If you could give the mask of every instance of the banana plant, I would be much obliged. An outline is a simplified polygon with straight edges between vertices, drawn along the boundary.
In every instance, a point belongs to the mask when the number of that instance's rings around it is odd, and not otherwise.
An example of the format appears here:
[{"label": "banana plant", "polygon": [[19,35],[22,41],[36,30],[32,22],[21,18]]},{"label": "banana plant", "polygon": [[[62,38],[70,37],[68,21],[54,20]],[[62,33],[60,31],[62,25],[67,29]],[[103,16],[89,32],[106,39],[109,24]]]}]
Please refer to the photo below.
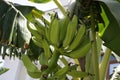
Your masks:
[{"label": "banana plant", "polygon": [[[45,13],[30,6],[25,6],[15,5],[11,3],[2,0],[1,2],[0,0],[0,6],[5,6],[5,8],[0,7],[0,11],[2,11],[0,14],[1,18],[0,19],[1,31],[0,38],[1,42],[1,46],[4,50],[1,52],[5,54],[2,54],[3,58],[8,54],[6,50],[10,48],[9,52],[10,56],[15,56],[11,54],[12,52],[17,54],[15,54],[15,55],[20,57],[22,60],[26,68],[28,73],[31,77],[36,78],[42,80],[62,80],[69,79],[68,75],[72,77],[73,80],[81,79],[82,80],[104,80],[106,77],[106,73],[110,57],[112,51],[119,56],[120,56],[120,41],[119,31],[120,29],[120,20],[119,13],[120,15],[119,7],[120,9],[120,4],[119,0],[76,0],[74,5],[72,9],[73,10],[69,12],[69,7],[67,11],[58,1],[59,0],[53,0],[55,4],[56,4],[63,14],[65,18],[61,19],[60,19],[58,14],[56,12],[52,15],[50,15],[51,19],[49,23],[45,18],[41,15]],[[28,0],[30,1],[38,3],[45,3],[51,1],[49,0]],[[40,69],[31,61],[34,61],[37,60],[41,66]],[[104,55],[101,61],[99,61],[100,56],[103,51]],[[67,58],[73,59],[74,63],[69,62]],[[102,45],[106,46],[106,50],[102,51]],[[10,22],[9,28],[5,22]],[[60,62],[62,62],[64,66],[61,65]],[[41,19],[42,23],[38,21]],[[21,53],[25,53],[26,54],[21,54]]]}]

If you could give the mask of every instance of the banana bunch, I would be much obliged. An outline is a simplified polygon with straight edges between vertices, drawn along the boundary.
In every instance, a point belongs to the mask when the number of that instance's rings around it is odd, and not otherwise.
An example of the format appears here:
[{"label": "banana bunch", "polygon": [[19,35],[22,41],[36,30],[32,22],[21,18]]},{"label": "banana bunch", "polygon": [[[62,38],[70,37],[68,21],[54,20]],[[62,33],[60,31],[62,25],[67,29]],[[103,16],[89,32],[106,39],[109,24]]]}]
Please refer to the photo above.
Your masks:
[{"label": "banana bunch", "polygon": [[[58,77],[59,75],[62,76],[66,74],[70,74],[73,75],[72,73],[68,72],[70,67],[67,65],[63,68],[59,68],[57,72],[53,71],[55,70],[53,69],[58,67],[57,61],[58,62],[60,55],[62,55],[70,57],[75,59],[80,58],[86,55],[89,51],[91,47],[91,43],[85,27],[84,23],[81,22],[79,25],[78,21],[79,21],[76,15],[74,15],[73,18],[70,18],[67,16],[64,17],[66,18],[60,19],[57,17],[52,18],[52,19],[49,25],[43,25],[39,22],[36,20],[31,21],[33,22],[27,22],[27,26],[32,35],[32,40],[34,43],[36,45],[41,48],[43,48],[43,52],[40,54],[38,59],[40,64],[42,65],[41,70],[41,76],[39,76],[42,80],[46,80],[47,79],[49,74],[55,74],[55,78],[56,76]],[[80,73],[82,72],[77,72],[73,71],[73,73]],[[30,71],[28,71],[30,75],[31,75]],[[66,63],[64,60],[63,61]],[[52,45],[52,49],[51,47]],[[65,76],[64,77],[65,79]]]},{"label": "banana bunch", "polygon": [[62,55],[63,55],[63,54],[72,58],[79,58],[85,56],[89,51],[91,47],[91,43],[89,37],[86,32],[87,32],[86,29],[85,24],[81,22],[79,25],[78,22],[79,21],[76,15],[75,14],[71,20],[68,16],[64,17],[66,18],[60,19],[57,17],[52,18],[51,23],[50,21],[50,25],[44,25],[40,24],[37,20],[35,20],[31,23],[28,22],[28,28],[33,36],[32,39],[35,44],[40,47],[44,48],[45,53],[47,57],[47,59],[49,59],[51,55],[50,51],[50,47],[52,44],[53,48],[54,48],[58,49]]},{"label": "banana bunch", "polygon": [[60,48],[58,49],[62,49],[61,53],[72,58],[79,58],[85,56],[89,51],[91,47],[91,43],[89,37],[86,33],[86,29],[84,23],[78,24],[78,19],[76,15],[75,14],[71,20],[67,15],[64,19],[59,20],[58,18],[54,18],[51,22],[51,24],[49,28],[48,27],[49,39],[51,40],[49,40],[52,46],[53,45],[55,47]]}]

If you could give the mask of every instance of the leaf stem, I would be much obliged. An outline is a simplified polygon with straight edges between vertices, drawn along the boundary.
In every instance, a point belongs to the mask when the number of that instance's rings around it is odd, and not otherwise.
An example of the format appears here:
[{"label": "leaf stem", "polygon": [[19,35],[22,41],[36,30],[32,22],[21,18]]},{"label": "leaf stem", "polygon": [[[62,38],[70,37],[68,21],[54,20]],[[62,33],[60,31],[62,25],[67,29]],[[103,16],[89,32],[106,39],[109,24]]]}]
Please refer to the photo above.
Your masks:
[{"label": "leaf stem", "polygon": [[100,73],[100,80],[104,80],[105,79],[105,75],[109,64],[110,54],[111,56],[111,50],[108,48],[107,48],[104,54],[103,58],[99,67]]},{"label": "leaf stem", "polygon": [[66,16],[66,12],[63,6],[61,6],[61,4],[57,1],[59,0],[53,0],[58,7],[60,9],[64,16]]},{"label": "leaf stem", "polygon": [[91,32],[92,46],[92,54],[93,60],[92,58],[93,62],[93,67],[95,68],[93,68],[95,76],[95,79],[93,80],[99,80],[100,79],[99,76],[99,63],[98,59],[99,61],[98,56],[97,46],[96,37],[96,33],[95,28],[96,24],[95,23],[93,10],[91,8]]}]

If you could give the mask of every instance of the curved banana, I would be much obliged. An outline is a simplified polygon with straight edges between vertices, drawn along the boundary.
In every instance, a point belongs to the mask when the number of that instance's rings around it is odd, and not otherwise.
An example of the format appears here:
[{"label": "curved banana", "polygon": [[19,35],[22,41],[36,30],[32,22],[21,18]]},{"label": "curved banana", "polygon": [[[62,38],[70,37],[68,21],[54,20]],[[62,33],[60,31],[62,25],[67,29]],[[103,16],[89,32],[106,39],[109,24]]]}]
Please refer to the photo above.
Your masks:
[{"label": "curved banana", "polygon": [[48,39],[46,40],[50,42],[50,28],[49,27],[45,27],[45,38]]},{"label": "curved banana", "polygon": [[69,66],[64,66],[66,67],[62,68],[55,73],[54,76],[60,76],[64,75],[68,72],[69,68]]},{"label": "curved banana", "polygon": [[50,46],[49,45],[45,39],[43,39],[42,44],[44,51],[47,62],[51,56]]},{"label": "curved banana", "polygon": [[37,39],[34,35],[32,38],[32,39],[35,44],[36,45],[41,48],[42,47],[43,49],[42,42],[42,41]]},{"label": "curved banana", "polygon": [[44,26],[39,22],[37,22],[39,21],[35,19],[33,22],[33,23],[35,27],[39,33],[39,34],[44,35],[45,35],[45,26]]},{"label": "curved banana", "polygon": [[75,35],[78,22],[77,16],[75,14],[72,19],[72,21],[70,21],[68,25],[66,34],[65,38],[63,42],[63,47],[65,48],[69,46]]},{"label": "curved banana", "polygon": [[28,75],[33,78],[38,79],[40,78],[41,74],[41,72],[33,72],[27,71]]},{"label": "curved banana", "polygon": [[78,71],[74,70],[72,70],[68,72],[68,74],[75,78],[80,78],[89,76],[89,73],[87,72]]},{"label": "curved banana", "polygon": [[43,51],[38,58],[40,65],[47,65],[48,61],[46,59],[45,53]]},{"label": "curved banana", "polygon": [[91,47],[91,43],[90,40],[86,39],[86,40],[82,42],[84,43],[81,43],[80,47],[75,50],[71,51],[72,52],[67,53],[68,56],[72,58],[80,58],[85,56],[89,51]]},{"label": "curved banana", "polygon": [[85,33],[85,26],[83,25],[81,25],[74,39],[70,45],[69,48],[71,50],[73,50],[78,47],[82,40]]},{"label": "curved banana", "polygon": [[44,71],[43,74],[48,74],[52,72],[57,66],[57,64],[60,54],[56,49],[53,53],[53,54],[50,60],[49,61],[47,70]]},{"label": "curved banana", "polygon": [[62,19],[59,21],[60,25],[60,37],[59,35],[60,39],[61,44],[62,43],[65,37],[65,35],[67,31],[67,27],[70,20],[70,19],[67,15],[66,17]]},{"label": "curved banana", "polygon": [[52,44],[58,47],[59,45],[59,37],[60,31],[59,20],[56,18],[55,18],[52,23],[50,29],[50,40]]}]

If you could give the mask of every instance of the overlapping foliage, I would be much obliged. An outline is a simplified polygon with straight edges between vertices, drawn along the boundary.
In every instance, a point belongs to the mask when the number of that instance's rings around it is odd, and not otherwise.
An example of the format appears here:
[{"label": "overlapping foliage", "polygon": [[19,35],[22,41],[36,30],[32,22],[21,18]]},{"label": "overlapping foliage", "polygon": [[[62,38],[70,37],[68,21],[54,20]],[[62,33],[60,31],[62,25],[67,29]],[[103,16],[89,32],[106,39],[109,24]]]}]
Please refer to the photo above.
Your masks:
[{"label": "overlapping foliage", "polygon": [[[23,62],[26,68],[29,75],[34,78],[39,78],[42,80],[64,80],[68,78],[67,74],[68,75],[71,75],[73,79],[79,79],[79,78],[83,79],[83,78],[92,80],[93,79],[97,80],[101,80],[105,79],[105,75],[106,73],[109,60],[111,54],[111,50],[115,52],[118,55],[120,55],[120,16],[119,17],[120,11],[119,12],[120,5],[119,0],[84,0],[76,0],[76,2],[72,12],[68,12],[59,4],[57,0],[53,0],[63,13],[64,17],[63,19],[59,19],[58,15],[51,16],[51,21],[49,22],[42,16],[43,12],[34,8],[35,7],[17,5],[1,0],[3,1],[0,1],[0,14],[0,33],[1,49],[3,46],[4,50],[1,53],[3,57],[6,55],[12,56],[16,55],[22,57]],[[100,55],[102,47],[102,41],[104,41],[104,45],[110,49],[107,49],[103,58],[101,62],[98,61],[101,54]],[[33,64],[31,60],[38,60],[41,65],[40,71],[34,64]],[[38,3],[45,3],[51,1],[49,0],[30,0],[30,1]],[[65,56],[69,57],[75,61],[76,61],[73,65],[66,60]],[[81,64],[84,65],[86,66],[82,66],[77,62],[79,62],[86,59],[86,63]],[[62,67],[58,64],[59,60],[64,64],[64,67]],[[43,24],[42,24],[37,20],[39,19],[41,20]],[[27,55],[23,55],[21,53],[26,53]],[[7,48],[10,51],[6,52]]]}]

